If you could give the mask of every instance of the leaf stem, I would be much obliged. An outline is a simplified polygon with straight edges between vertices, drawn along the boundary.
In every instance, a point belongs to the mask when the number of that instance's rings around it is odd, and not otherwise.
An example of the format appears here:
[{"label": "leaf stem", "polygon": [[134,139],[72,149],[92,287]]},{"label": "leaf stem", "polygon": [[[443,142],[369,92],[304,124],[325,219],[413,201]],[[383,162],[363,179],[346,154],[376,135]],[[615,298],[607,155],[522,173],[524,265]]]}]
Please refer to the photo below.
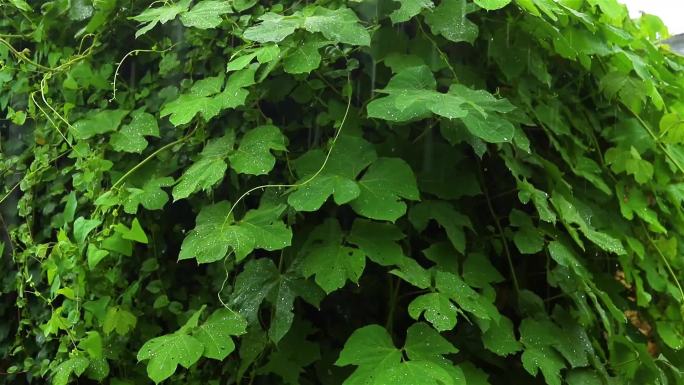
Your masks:
[{"label": "leaf stem", "polygon": [[519,295],[520,289],[518,280],[515,271],[508,243],[505,236],[503,229],[492,204],[489,193],[484,180],[484,176],[482,170],[482,166],[478,158],[477,162],[478,164],[478,172],[483,193],[486,199],[488,210],[494,222],[502,242],[514,287],[517,296]]},{"label": "leaf stem", "polygon": [[395,279],[390,275],[388,277],[390,289],[389,307],[388,312],[386,323],[386,328],[391,335],[392,333],[394,321],[394,315],[396,310],[396,306],[398,299],[401,280]]},{"label": "leaf stem", "polygon": [[133,173],[149,161],[155,157],[160,153],[178,144],[182,143],[191,137],[197,128],[198,126],[197,124],[188,134],[181,138],[175,141],[169,143],[163,146],[155,151],[133,167],[129,170],[114,183],[110,189],[110,191],[113,190],[121,184],[127,178]]},{"label": "leaf stem", "polygon": [[666,256],[664,254],[656,244],[653,239],[649,236],[648,231],[642,219],[640,222],[646,234],[646,237],[651,245],[656,251],[662,260],[676,285],[679,291],[680,295],[679,303],[680,302],[684,301],[684,291],[673,269],[668,261]]}]

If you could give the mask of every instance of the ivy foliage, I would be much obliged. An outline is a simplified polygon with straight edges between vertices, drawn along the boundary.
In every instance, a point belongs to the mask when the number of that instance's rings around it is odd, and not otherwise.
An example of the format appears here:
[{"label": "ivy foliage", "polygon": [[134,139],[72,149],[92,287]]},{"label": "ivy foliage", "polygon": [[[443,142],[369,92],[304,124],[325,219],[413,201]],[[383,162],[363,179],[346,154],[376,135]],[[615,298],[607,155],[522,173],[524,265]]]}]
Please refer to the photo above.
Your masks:
[{"label": "ivy foliage", "polygon": [[213,384],[436,385],[538,384],[561,385],[684,384],[684,292],[680,283],[684,270],[684,61],[659,42],[669,34],[660,20],[647,14],[633,21],[615,0],[379,0],[330,1],[188,0],[173,1],[65,0],[43,1],[3,0],[0,11],[0,383]]}]

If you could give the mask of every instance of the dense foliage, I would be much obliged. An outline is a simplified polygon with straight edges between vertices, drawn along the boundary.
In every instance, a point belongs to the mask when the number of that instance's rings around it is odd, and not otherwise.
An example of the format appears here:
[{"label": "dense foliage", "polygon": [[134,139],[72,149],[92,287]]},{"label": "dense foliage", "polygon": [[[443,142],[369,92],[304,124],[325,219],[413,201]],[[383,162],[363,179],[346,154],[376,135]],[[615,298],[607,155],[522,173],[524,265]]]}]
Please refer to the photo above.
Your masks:
[{"label": "dense foliage", "polygon": [[480,385],[491,384],[684,384],[684,295],[680,282],[684,272],[684,61],[658,42],[668,34],[659,19],[646,15],[633,22],[615,0],[372,0],[345,1],[174,0],[148,2],[112,0],[2,1],[0,14],[0,383],[213,384]]}]

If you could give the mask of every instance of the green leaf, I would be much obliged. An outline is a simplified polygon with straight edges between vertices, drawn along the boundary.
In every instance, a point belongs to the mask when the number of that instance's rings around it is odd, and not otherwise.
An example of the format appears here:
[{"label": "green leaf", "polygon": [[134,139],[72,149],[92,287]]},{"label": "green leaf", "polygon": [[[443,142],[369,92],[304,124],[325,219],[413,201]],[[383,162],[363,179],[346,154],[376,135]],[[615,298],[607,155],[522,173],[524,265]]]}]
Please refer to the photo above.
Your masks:
[{"label": "green leaf", "polygon": [[342,245],[343,235],[339,224],[334,218],[330,218],[311,232],[301,254],[302,259],[301,266],[302,273],[306,278],[315,275],[315,282],[328,293],[343,287],[347,280],[357,283],[365,267],[365,255],[361,250]]},{"label": "green leaf", "polygon": [[376,385],[403,385],[407,384],[424,385],[454,385],[454,382],[450,374],[442,367],[430,361],[408,361],[390,367],[378,373],[376,380],[371,384]]},{"label": "green leaf", "polygon": [[88,114],[86,117],[75,122],[70,127],[71,132],[76,139],[82,140],[90,138],[97,135],[117,130],[123,119],[128,113],[130,111],[118,109],[116,110],[106,110],[96,111]]},{"label": "green leaf", "polygon": [[231,166],[236,172],[244,174],[259,175],[266,174],[272,170],[275,164],[275,157],[271,154],[271,150],[286,151],[285,138],[278,127],[270,125],[260,126],[248,131],[242,138],[238,148],[230,157]]},{"label": "green leaf", "polygon": [[164,6],[153,8],[148,8],[138,15],[130,18],[131,19],[141,23],[140,28],[136,31],[135,36],[136,38],[148,32],[158,24],[163,24],[176,18],[176,16],[188,10],[190,0],[181,0],[176,3],[164,3]]},{"label": "green leaf", "polygon": [[51,384],[56,385],[66,385],[69,381],[70,376],[73,374],[78,377],[85,371],[90,364],[90,361],[85,357],[79,356],[75,356],[59,364],[53,371]]},{"label": "green leaf", "polygon": [[446,231],[448,237],[455,249],[461,253],[465,253],[466,244],[464,228],[468,227],[472,229],[472,225],[468,217],[456,211],[451,204],[443,201],[423,201],[412,208],[409,214],[409,219],[417,231],[421,232],[426,228],[430,220],[433,219]]},{"label": "green leaf", "polygon": [[196,226],[183,240],[179,256],[179,260],[195,258],[198,263],[209,263],[223,259],[230,250],[234,253],[237,261],[242,260],[255,249],[262,249],[270,251],[282,249],[290,245],[292,234],[291,230],[279,219],[285,209],[285,205],[265,206],[258,209],[248,211],[241,220],[236,222],[227,216],[231,205],[226,201],[222,201],[215,204],[204,206],[196,219]]},{"label": "green leaf", "polygon": [[529,347],[524,350],[522,354],[521,359],[523,366],[527,372],[533,375],[537,375],[540,370],[547,384],[552,385],[561,385],[561,380],[560,371],[566,367],[560,355],[549,348],[537,348]]},{"label": "green leaf", "polygon": [[327,39],[339,43],[344,43],[352,45],[361,45],[366,46],[370,44],[370,34],[360,25],[356,14],[348,8],[340,8],[333,10],[322,7],[309,7],[290,16],[284,16],[273,13],[267,13],[260,17],[261,24],[248,28],[244,33],[244,38],[262,43],[269,42],[280,42],[297,30],[301,28],[313,33],[319,32]]},{"label": "green leaf", "polygon": [[235,289],[231,296],[231,308],[235,308],[249,323],[253,323],[257,322],[257,314],[262,303],[273,289],[277,282],[279,275],[278,269],[271,260],[264,258],[251,260],[244,265],[244,269],[237,277],[234,285]]},{"label": "green leaf", "polygon": [[436,286],[438,291],[450,297],[453,301],[457,303],[460,308],[473,314],[482,319],[489,319],[498,322],[501,316],[496,307],[482,295],[475,291],[456,275],[448,272],[437,271],[436,276]]},{"label": "green leaf", "polygon": [[205,357],[221,361],[227,357],[235,348],[235,344],[230,336],[238,336],[246,333],[247,322],[238,314],[224,307],[213,312],[205,322],[198,326],[193,335],[204,347],[203,354]]},{"label": "green leaf", "polygon": [[169,121],[175,126],[187,124],[199,113],[207,121],[217,116],[222,110],[243,105],[249,92],[243,88],[254,84],[254,69],[248,68],[235,72],[228,78],[225,88],[221,92],[222,76],[208,78],[195,82],[188,93],[184,93],[174,100],[163,105],[160,111],[160,117],[169,116]]},{"label": "green leaf", "polygon": [[283,68],[287,73],[296,74],[309,73],[319,67],[322,58],[319,53],[319,49],[327,44],[314,38],[307,38],[302,41],[298,41],[291,47],[283,61]]},{"label": "green leaf", "polygon": [[115,231],[121,234],[122,238],[128,240],[135,241],[139,243],[148,244],[148,239],[137,218],[134,218],[131,224],[131,228],[129,228],[123,224],[119,223],[114,228]]},{"label": "green leaf", "polygon": [[321,355],[320,348],[318,344],[310,340],[310,335],[316,332],[309,322],[298,319],[293,325],[291,330],[278,344],[277,348],[272,351],[268,357],[268,362],[258,370],[259,374],[271,373],[281,377],[284,381],[279,383],[296,385],[301,383],[305,379],[300,379],[305,373],[306,367],[321,360]]},{"label": "green leaf", "polygon": [[549,253],[553,260],[560,265],[569,268],[581,277],[590,281],[591,277],[589,272],[576,257],[574,252],[565,244],[559,241],[551,241],[548,246]]},{"label": "green leaf", "polygon": [[656,329],[660,337],[666,345],[675,350],[681,350],[684,346],[684,336],[678,328],[677,328],[675,323],[667,321],[656,322]]},{"label": "green leaf", "polygon": [[147,364],[147,374],[155,383],[159,383],[174,374],[179,364],[187,369],[199,360],[204,350],[204,345],[196,338],[186,334],[180,333],[165,335],[148,340],[139,350],[137,356],[138,361],[149,360]]},{"label": "green leaf", "polygon": [[243,36],[245,39],[255,41],[260,43],[273,42],[279,42],[283,40],[288,36],[294,33],[296,29],[301,27],[301,19],[298,17],[288,17],[269,12],[259,17],[258,20],[262,22],[255,26],[250,27],[245,30]]},{"label": "green leaf", "polygon": [[138,319],[130,312],[119,307],[110,307],[107,311],[103,323],[103,329],[105,334],[109,334],[113,331],[120,335],[125,335],[135,327]]},{"label": "green leaf", "polygon": [[390,18],[393,24],[409,21],[410,19],[419,14],[420,14],[423,9],[431,9],[434,5],[431,0],[394,0],[400,3],[400,8],[395,10],[390,14]]},{"label": "green leaf", "polygon": [[511,0],[474,0],[477,5],[487,10],[495,10],[503,8],[511,2]]},{"label": "green leaf", "polygon": [[128,125],[124,125],[121,130],[111,135],[110,139],[110,143],[113,149],[120,152],[141,153],[147,147],[148,143],[144,136],[150,136],[159,137],[159,131],[157,122],[154,116],[142,110],[136,110],[131,114],[132,120]]},{"label": "green leaf", "polygon": [[649,181],[653,176],[654,171],[653,166],[649,161],[642,159],[638,151],[633,147],[629,150],[614,147],[609,149],[605,152],[605,162],[610,165],[612,172],[619,173],[625,172],[630,175],[633,175],[635,180],[640,184],[643,184]]},{"label": "green leaf", "polygon": [[649,206],[648,200],[641,188],[635,187],[630,188],[621,181],[616,184],[616,194],[619,199],[620,211],[623,217],[630,220],[634,219],[634,214],[635,214],[646,222],[653,231],[663,233],[667,232],[666,228],[659,221],[657,213],[651,208]]},{"label": "green leaf", "polygon": [[513,329],[513,323],[509,318],[502,316],[498,323],[490,325],[490,326],[482,335],[482,341],[485,347],[496,354],[502,356],[507,356],[518,352],[522,347],[516,338]]},{"label": "green leaf", "polygon": [[478,253],[470,253],[463,264],[463,273],[462,275],[465,282],[474,287],[480,288],[484,288],[493,283],[499,283],[504,281],[503,277],[495,267],[491,263],[490,259],[485,255]]},{"label": "green leaf", "polygon": [[109,255],[109,251],[98,249],[95,245],[91,243],[92,244],[88,244],[87,253],[87,260],[88,268],[92,270],[97,267],[100,261]]},{"label": "green leaf", "polygon": [[124,200],[124,211],[129,214],[136,214],[136,213],[140,204],[147,210],[161,210],[169,200],[168,195],[162,188],[171,186],[175,183],[172,177],[161,177],[147,180],[141,188],[137,188],[127,187],[126,190],[128,194]]},{"label": "green leaf", "polygon": [[340,8],[333,10],[322,7],[315,7],[313,12],[305,17],[303,23],[303,28],[312,33],[320,32],[326,39],[341,43],[364,46],[370,45],[370,35],[360,23],[355,13],[350,8]]},{"label": "green leaf", "polygon": [[113,251],[121,254],[127,256],[131,256],[133,248],[133,243],[129,240],[123,238],[120,232],[116,232],[109,237],[104,239],[100,245],[102,249]]},{"label": "green leaf", "polygon": [[672,144],[684,143],[684,117],[678,112],[673,112],[662,115],[659,124],[659,135],[663,140],[664,142]]},{"label": "green leaf", "polygon": [[353,224],[352,229],[346,240],[360,248],[369,259],[378,264],[383,266],[398,265],[402,264],[407,257],[405,256],[401,246],[396,242],[406,237],[396,225],[389,223],[382,223],[374,222],[362,219],[356,219]]},{"label": "green leaf", "polygon": [[225,160],[233,150],[235,137],[233,131],[223,136],[209,141],[200,154],[198,159],[188,168],[178,180],[178,184],[173,188],[172,194],[175,201],[186,198],[200,190],[209,191],[218,183],[223,179],[228,166]]},{"label": "green leaf", "polygon": [[445,331],[452,330],[455,326],[457,322],[457,307],[452,303],[447,295],[440,293],[428,293],[417,297],[408,305],[408,314],[417,321],[422,313],[424,318],[432,324],[434,328],[440,331]]},{"label": "green leaf", "polygon": [[537,210],[540,219],[550,223],[555,224],[556,220],[556,214],[550,207],[548,203],[548,194],[542,190],[536,189],[533,185],[526,181],[518,183],[518,197],[521,202],[525,204],[531,200]]},{"label": "green leaf", "polygon": [[63,218],[64,224],[70,224],[74,219],[75,214],[78,203],[75,192],[71,191],[66,199],[65,207],[63,213]]},{"label": "green leaf", "polygon": [[335,364],[339,366],[353,365],[360,366],[371,366],[377,369],[385,368],[401,362],[401,351],[396,348],[390,336],[384,328],[378,325],[369,325],[355,330],[347,340]]},{"label": "green leaf", "polygon": [[[585,207],[584,212],[580,212],[581,202],[578,201],[559,193],[553,193],[552,202],[556,208],[562,220],[567,224],[576,224],[581,232],[591,241],[605,251],[621,255],[625,254],[626,252],[620,240],[608,234],[595,230],[587,220],[591,218],[591,215],[587,215],[589,209]],[[583,248],[581,240],[578,237],[574,236],[575,241]]]},{"label": "green leaf", "polygon": [[433,34],[440,34],[447,39],[453,42],[460,42],[464,41],[472,44],[478,35],[478,27],[466,17],[470,11],[465,0],[444,0],[434,10],[425,17],[425,21],[430,27]]},{"label": "green leaf", "polygon": [[[335,204],[341,205],[349,202],[357,198],[361,191],[356,179],[362,171],[378,158],[372,145],[360,137],[344,135],[339,136],[323,169],[317,174],[325,159],[326,155],[321,149],[311,150],[293,162],[294,168],[301,178],[298,184],[309,182],[298,187],[288,197],[288,203],[298,211],[314,211],[319,209],[332,194]],[[315,178],[311,179],[315,174]]]},{"label": "green leaf", "polygon": [[359,214],[371,219],[384,220],[393,222],[406,213],[406,204],[400,199],[419,200],[419,195],[415,176],[411,168],[404,160],[396,158],[378,158],[369,168],[359,182],[360,192],[359,197],[351,202],[352,208]]},{"label": "green leaf", "polygon": [[377,325],[371,325],[358,329],[349,337],[338,359],[335,364],[339,366],[352,365],[358,366],[357,370],[343,383],[348,384],[371,384],[375,385],[390,384],[446,385],[454,383],[454,379],[447,369],[452,367],[442,355],[458,351],[432,329],[419,322],[408,329],[405,349],[412,361],[402,361],[402,351],[394,346],[390,336],[385,329]]},{"label": "green leaf", "polygon": [[[430,68],[424,66],[417,66],[403,69],[389,81],[386,88],[378,91],[389,95],[372,100],[367,106],[368,116],[395,122],[404,122],[412,120],[428,118],[433,114],[449,119],[461,119],[468,131],[473,135],[492,143],[510,142],[513,138],[515,129],[512,123],[500,116],[500,114],[513,111],[514,107],[506,99],[498,99],[484,90],[473,90],[459,84],[452,84],[447,93],[435,91],[436,83]],[[457,130],[457,126],[449,124],[444,126],[445,130]],[[447,132],[447,136],[454,136],[453,132]]]},{"label": "green leaf", "polygon": [[101,224],[101,221],[98,219],[86,219],[82,217],[78,217],[74,222],[73,227],[73,233],[75,241],[78,245],[83,247],[85,245],[85,241],[89,233],[91,232]]},{"label": "green leaf", "polygon": [[599,374],[595,372],[590,370],[580,369],[576,369],[569,371],[565,379],[569,385],[601,385],[603,382]]},{"label": "green leaf", "polygon": [[561,380],[560,371],[565,368],[565,364],[562,358],[552,346],[555,345],[560,345],[560,329],[549,321],[545,320],[541,321],[529,318],[525,318],[520,325],[520,340],[525,347],[521,358],[524,369],[534,376],[541,370],[546,382],[551,385],[561,385]]},{"label": "green leaf", "polygon": [[443,355],[457,353],[458,349],[454,346],[431,327],[424,323],[419,322],[412,325],[407,329],[406,336],[406,340],[404,348],[409,359],[413,360],[436,361],[441,361]]},{"label": "green leaf", "polygon": [[388,96],[374,99],[367,105],[368,117],[397,122],[402,122],[429,117],[433,113],[450,119],[465,117],[468,113],[464,108],[465,100],[457,95],[449,93],[442,93],[435,90],[436,82],[430,69],[425,66],[405,68],[391,79],[385,88],[378,91],[389,95]]},{"label": "green leaf", "polygon": [[216,28],[221,24],[222,20],[221,16],[232,11],[229,2],[224,0],[204,0],[195,4],[191,10],[186,12],[181,15],[180,19],[184,26],[202,29]]},{"label": "green leaf", "polygon": [[541,232],[534,226],[530,217],[525,213],[519,210],[513,209],[509,215],[509,220],[512,226],[518,227],[518,228],[513,237],[514,242],[519,251],[523,254],[535,254],[541,251],[544,245],[544,238]]}]

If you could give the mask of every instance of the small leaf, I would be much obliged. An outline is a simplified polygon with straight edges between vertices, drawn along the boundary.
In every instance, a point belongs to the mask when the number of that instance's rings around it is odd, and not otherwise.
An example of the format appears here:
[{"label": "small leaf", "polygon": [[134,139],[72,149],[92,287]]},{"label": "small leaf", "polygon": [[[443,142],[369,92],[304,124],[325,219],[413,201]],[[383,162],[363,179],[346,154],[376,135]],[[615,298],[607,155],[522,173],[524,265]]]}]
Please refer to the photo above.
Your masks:
[{"label": "small leaf", "polygon": [[524,212],[515,209],[510,212],[509,219],[512,226],[518,227],[518,229],[515,233],[513,239],[516,246],[522,254],[535,254],[542,250],[544,245],[544,238],[540,231],[534,226],[530,217]]},{"label": "small leaf", "polygon": [[448,237],[455,249],[461,253],[465,253],[466,244],[464,228],[472,228],[472,223],[468,217],[456,211],[451,204],[443,201],[423,201],[412,208],[409,214],[409,219],[417,231],[421,232],[427,227],[429,220],[434,219],[446,232]]},{"label": "small leaf", "polygon": [[124,201],[124,211],[129,214],[136,214],[136,213],[140,204],[147,210],[161,210],[169,200],[168,195],[162,188],[171,186],[175,183],[172,177],[161,177],[147,180],[142,188],[137,188],[127,187],[126,190],[128,194]]},{"label": "small leaf", "polygon": [[407,257],[405,256],[401,246],[396,242],[406,237],[397,226],[390,223],[382,223],[374,222],[362,219],[356,219],[353,224],[352,229],[347,240],[361,249],[370,260],[383,266],[396,265],[402,264]]},{"label": "small leaf", "polygon": [[[303,185],[298,186],[288,197],[288,203],[298,211],[314,211],[319,209],[328,199],[332,195],[336,204],[341,205],[356,199],[361,192],[356,180],[359,174],[377,158],[374,148],[370,143],[359,137],[344,135],[340,135],[336,142],[335,146],[331,151],[324,168],[317,174],[324,162],[326,155],[322,150],[318,149],[310,151],[294,161],[293,164],[298,176],[302,178],[298,183]],[[315,178],[311,179],[315,174]]]},{"label": "small leaf", "polygon": [[303,275],[307,277],[314,275],[316,283],[328,293],[332,292],[344,286],[346,280],[357,282],[365,267],[365,255],[361,250],[342,245],[342,233],[338,222],[330,217],[324,224],[316,228],[310,235],[305,246],[302,251],[302,258],[301,267]]},{"label": "small leaf", "polygon": [[134,218],[131,225],[130,229],[126,226],[120,223],[115,226],[115,231],[121,234],[122,238],[125,239],[135,241],[139,243],[148,244],[148,239],[137,218]]},{"label": "small leaf", "polygon": [[482,319],[490,319],[498,323],[501,316],[496,307],[482,295],[475,291],[456,275],[451,273],[438,271],[436,275],[436,286],[439,292],[448,295],[462,309],[471,313]]},{"label": "small leaf", "polygon": [[319,67],[321,60],[321,56],[319,53],[319,49],[326,44],[313,38],[308,38],[301,42],[296,42],[290,49],[283,61],[283,68],[287,73],[294,74],[309,73]]},{"label": "small leaf", "polygon": [[234,134],[231,130],[229,133],[223,136],[209,141],[200,154],[198,159],[188,168],[178,180],[178,184],[173,189],[172,194],[175,201],[186,198],[198,191],[203,190],[208,192],[215,185],[223,179],[228,166],[225,160],[233,150],[234,144]]},{"label": "small leaf", "polygon": [[452,330],[455,326],[457,322],[457,307],[452,303],[447,295],[439,293],[428,293],[417,297],[408,305],[408,312],[412,319],[418,320],[422,313],[424,318],[432,324],[434,328],[440,331],[445,331]]},{"label": "small leaf", "polygon": [[100,225],[101,221],[98,219],[86,219],[82,217],[78,217],[75,221],[73,225],[73,230],[74,238],[79,246],[84,246],[84,243],[89,233]]},{"label": "small leaf", "polygon": [[141,26],[135,34],[136,38],[148,32],[158,24],[164,24],[176,18],[176,16],[188,10],[190,0],[181,0],[176,3],[164,3],[162,7],[148,8],[140,14],[129,18],[141,23]]},{"label": "small leaf", "polygon": [[372,366],[378,369],[396,364],[401,361],[401,351],[396,348],[390,336],[384,328],[378,325],[370,325],[355,330],[347,340],[335,364],[339,366],[353,365],[362,366]]},{"label": "small leaf", "polygon": [[273,169],[275,162],[275,157],[271,154],[271,150],[275,150],[286,151],[285,138],[281,132],[277,127],[270,125],[266,125],[257,127],[247,132],[242,138],[238,148],[230,157],[231,166],[237,173],[256,175],[261,175],[266,174]]},{"label": "small leaf", "polygon": [[[239,106],[244,104],[249,92],[243,88],[254,84],[254,69],[247,68],[240,71],[234,72],[228,79],[224,90],[220,92],[220,85],[223,80],[220,76],[197,81],[187,93],[182,94],[174,100],[163,105],[160,112],[160,117],[169,116],[169,121],[175,126],[187,124],[199,113],[207,122],[218,115],[222,110]],[[205,81],[210,81],[210,87]]]},{"label": "small leaf", "polygon": [[560,371],[566,367],[561,356],[550,348],[535,348],[529,347],[524,350],[522,354],[521,359],[523,366],[527,372],[533,375],[537,375],[540,370],[547,384],[552,385],[561,385],[561,380]]},{"label": "small leaf", "polygon": [[511,2],[511,0],[474,0],[477,5],[487,10],[495,10],[503,8]]},{"label": "small leaf", "polygon": [[333,10],[322,7],[316,7],[312,15],[304,17],[303,28],[310,32],[320,32],[325,38],[336,42],[354,45],[366,46],[370,45],[370,35],[360,23],[355,13],[350,8],[340,8]]},{"label": "small leaf", "polygon": [[298,17],[288,17],[269,12],[259,17],[260,24],[247,28],[243,35],[245,39],[255,41],[260,43],[273,42],[279,42],[283,40],[288,36],[294,33],[296,29],[301,26],[301,19]]},{"label": "small leaf", "polygon": [[443,355],[457,353],[458,349],[454,346],[431,327],[424,323],[420,322],[411,325],[407,330],[404,348],[410,360],[441,361]]},{"label": "small leaf", "polygon": [[420,14],[423,9],[431,9],[434,5],[431,0],[394,0],[400,3],[400,8],[395,10],[390,14],[390,18],[393,24],[409,21],[410,19],[419,14]]},{"label": "small leaf", "polygon": [[70,127],[72,133],[75,138],[81,140],[90,138],[96,135],[114,131],[118,128],[123,118],[130,112],[126,110],[102,110],[100,111],[95,111],[89,114],[84,118],[77,121]]},{"label": "small leaf", "polygon": [[224,200],[213,205],[204,206],[197,217],[195,228],[189,232],[183,241],[179,256],[179,260],[194,258],[200,263],[208,263],[220,260],[230,251],[235,253],[236,260],[240,261],[255,249],[278,250],[290,245],[292,234],[291,230],[279,219],[285,209],[285,205],[265,206],[258,209],[248,211],[242,219],[236,222],[227,216],[230,209],[230,204]]},{"label": "small leaf", "polygon": [[134,328],[137,322],[137,318],[130,312],[119,307],[110,307],[107,311],[103,323],[103,329],[105,334],[109,334],[113,331],[116,331],[120,335],[124,335]]},{"label": "small leaf", "polygon": [[140,153],[147,147],[148,143],[144,136],[150,136],[159,137],[159,132],[157,122],[154,116],[141,110],[137,110],[132,113],[132,121],[127,125],[123,126],[121,130],[113,134],[110,138],[110,143],[115,151],[123,152]]},{"label": "small leaf", "polygon": [[502,316],[498,323],[490,325],[490,327],[482,334],[482,342],[487,349],[501,356],[507,356],[515,353],[521,350],[522,346],[516,339],[513,329],[513,323],[506,317]]},{"label": "small leaf", "polygon": [[245,333],[247,324],[245,320],[237,313],[225,308],[221,308],[211,314],[207,320],[197,328],[193,335],[196,339],[204,345],[203,355],[208,358],[214,359],[220,361],[224,359],[236,348],[231,336],[238,336]]},{"label": "small leaf", "polygon": [[193,27],[203,29],[215,28],[219,26],[222,21],[221,16],[232,11],[229,2],[224,0],[204,0],[195,4],[191,10],[186,12],[181,15],[180,19],[184,26],[189,27]]},{"label": "small leaf", "polygon": [[465,282],[474,287],[483,288],[492,283],[499,283],[505,280],[496,268],[492,265],[489,257],[479,253],[470,253],[463,264],[463,271],[462,275]]},{"label": "small leaf", "polygon": [[181,333],[177,333],[154,338],[146,342],[139,350],[137,356],[138,361],[149,360],[147,364],[147,374],[156,384],[168,378],[175,372],[178,365],[188,368],[194,364],[202,355],[204,348],[203,344],[194,337]]},{"label": "small leaf", "polygon": [[79,377],[86,369],[89,366],[90,362],[86,357],[81,356],[77,356],[69,359],[63,362],[56,367],[53,371],[52,384],[55,385],[66,385],[69,381],[70,376],[74,374]]},{"label": "small leaf", "polygon": [[426,16],[425,21],[430,27],[433,34],[440,34],[452,42],[460,42],[464,41],[472,44],[478,35],[478,27],[465,16],[469,13],[466,0],[444,0],[433,11]]},{"label": "small leaf", "polygon": [[397,158],[378,158],[369,168],[359,182],[360,192],[359,197],[351,202],[352,208],[359,214],[372,219],[394,221],[405,214],[407,205],[400,199],[419,200],[419,195],[415,176],[411,168],[404,160]]}]

